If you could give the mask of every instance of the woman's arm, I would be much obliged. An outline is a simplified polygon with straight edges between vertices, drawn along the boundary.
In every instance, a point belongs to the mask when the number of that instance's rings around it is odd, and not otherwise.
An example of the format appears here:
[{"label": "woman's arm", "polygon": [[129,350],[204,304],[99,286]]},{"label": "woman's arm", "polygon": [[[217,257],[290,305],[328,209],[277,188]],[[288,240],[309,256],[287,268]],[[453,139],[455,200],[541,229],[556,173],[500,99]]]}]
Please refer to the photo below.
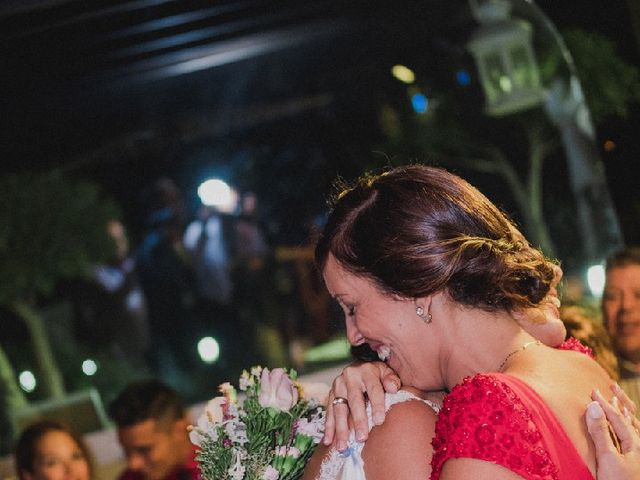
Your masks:
[{"label": "woman's arm", "polygon": [[429,479],[431,472],[431,459],[433,452],[431,441],[434,435],[437,416],[434,410],[423,402],[416,400],[408,400],[393,406],[387,413],[385,422],[381,425],[374,427],[371,431],[362,453],[367,480],[402,480]]},{"label": "woman's arm", "polygon": [[[362,457],[367,480],[412,480],[420,478],[429,478],[431,471],[430,460],[433,452],[431,444],[437,418],[435,411],[428,405],[416,399],[411,399],[393,405],[388,412],[384,424],[373,427],[362,450]],[[314,480],[319,477],[323,460],[327,458],[333,447],[320,444],[316,449],[304,471],[303,480]],[[420,397],[422,393],[415,389],[405,389]]]},{"label": "woman's arm", "polygon": [[322,444],[318,444],[314,452],[306,465],[303,473],[302,480],[314,480],[318,478],[320,473],[321,466],[323,461],[330,451],[331,447]]}]

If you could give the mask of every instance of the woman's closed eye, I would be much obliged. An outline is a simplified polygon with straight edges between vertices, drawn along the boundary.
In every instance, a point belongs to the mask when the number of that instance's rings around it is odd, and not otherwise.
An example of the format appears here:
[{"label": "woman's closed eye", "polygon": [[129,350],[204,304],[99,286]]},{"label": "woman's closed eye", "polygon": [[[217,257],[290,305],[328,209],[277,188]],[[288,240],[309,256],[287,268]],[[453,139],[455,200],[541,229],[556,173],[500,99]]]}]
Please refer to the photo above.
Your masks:
[{"label": "woman's closed eye", "polygon": [[347,312],[347,316],[351,317],[355,316],[356,312],[356,306],[354,305],[348,305],[346,306]]}]

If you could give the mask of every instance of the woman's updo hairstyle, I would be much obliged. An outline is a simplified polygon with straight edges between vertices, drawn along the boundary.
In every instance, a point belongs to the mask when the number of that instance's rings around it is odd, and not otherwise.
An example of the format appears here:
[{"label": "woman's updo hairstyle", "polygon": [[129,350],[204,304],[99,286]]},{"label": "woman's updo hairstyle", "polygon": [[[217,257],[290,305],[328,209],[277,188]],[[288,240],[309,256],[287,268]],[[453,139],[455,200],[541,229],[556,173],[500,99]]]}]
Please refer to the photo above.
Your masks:
[{"label": "woman's updo hairstyle", "polygon": [[532,247],[504,214],[477,189],[461,178],[440,168],[421,165],[396,167],[379,175],[366,174],[350,186],[342,188],[332,201],[332,208],[325,227],[318,240],[315,253],[317,266],[323,270],[330,252],[347,271],[373,280],[382,291],[408,298],[424,297],[445,290],[457,303],[489,310],[506,309],[510,310],[537,305],[547,294],[554,276],[553,265],[540,251]]}]

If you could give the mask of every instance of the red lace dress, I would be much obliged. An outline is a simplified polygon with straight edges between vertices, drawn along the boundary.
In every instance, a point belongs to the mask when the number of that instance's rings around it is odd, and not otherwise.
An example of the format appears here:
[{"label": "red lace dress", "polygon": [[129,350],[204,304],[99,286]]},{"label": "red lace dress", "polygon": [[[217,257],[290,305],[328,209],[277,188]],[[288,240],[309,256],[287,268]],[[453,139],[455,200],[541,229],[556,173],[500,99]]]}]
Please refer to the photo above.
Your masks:
[{"label": "red lace dress", "polygon": [[[443,464],[450,458],[474,458],[498,464],[529,480],[593,480],[593,476],[553,413],[533,389],[519,379],[506,374],[490,373],[465,378],[461,384],[457,385],[445,399],[439,416],[433,441],[434,453],[432,460],[432,480],[439,479]],[[559,348],[580,351],[591,355],[591,351],[576,340],[572,339]]]}]

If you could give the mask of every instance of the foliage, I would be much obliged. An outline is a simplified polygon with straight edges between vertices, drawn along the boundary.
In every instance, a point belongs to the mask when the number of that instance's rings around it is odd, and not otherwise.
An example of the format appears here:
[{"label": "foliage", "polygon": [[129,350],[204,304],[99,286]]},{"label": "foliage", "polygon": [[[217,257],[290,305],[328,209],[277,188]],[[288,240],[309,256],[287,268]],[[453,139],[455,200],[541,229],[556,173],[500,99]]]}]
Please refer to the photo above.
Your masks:
[{"label": "foliage", "polygon": [[640,69],[624,60],[616,50],[615,43],[604,36],[594,32],[589,32],[579,29],[570,29],[563,32],[563,37],[573,57],[578,76],[581,81],[589,109],[596,124],[610,116],[626,117],[628,113],[628,104],[640,102]]},{"label": "foliage", "polygon": [[57,281],[63,278],[86,276],[91,264],[109,259],[115,249],[115,245],[105,230],[108,221],[117,217],[119,212],[112,202],[101,197],[97,186],[89,182],[70,179],[58,174],[43,174],[21,173],[0,177],[0,304],[7,305],[17,301],[32,302],[38,296],[47,296],[52,293]]}]

